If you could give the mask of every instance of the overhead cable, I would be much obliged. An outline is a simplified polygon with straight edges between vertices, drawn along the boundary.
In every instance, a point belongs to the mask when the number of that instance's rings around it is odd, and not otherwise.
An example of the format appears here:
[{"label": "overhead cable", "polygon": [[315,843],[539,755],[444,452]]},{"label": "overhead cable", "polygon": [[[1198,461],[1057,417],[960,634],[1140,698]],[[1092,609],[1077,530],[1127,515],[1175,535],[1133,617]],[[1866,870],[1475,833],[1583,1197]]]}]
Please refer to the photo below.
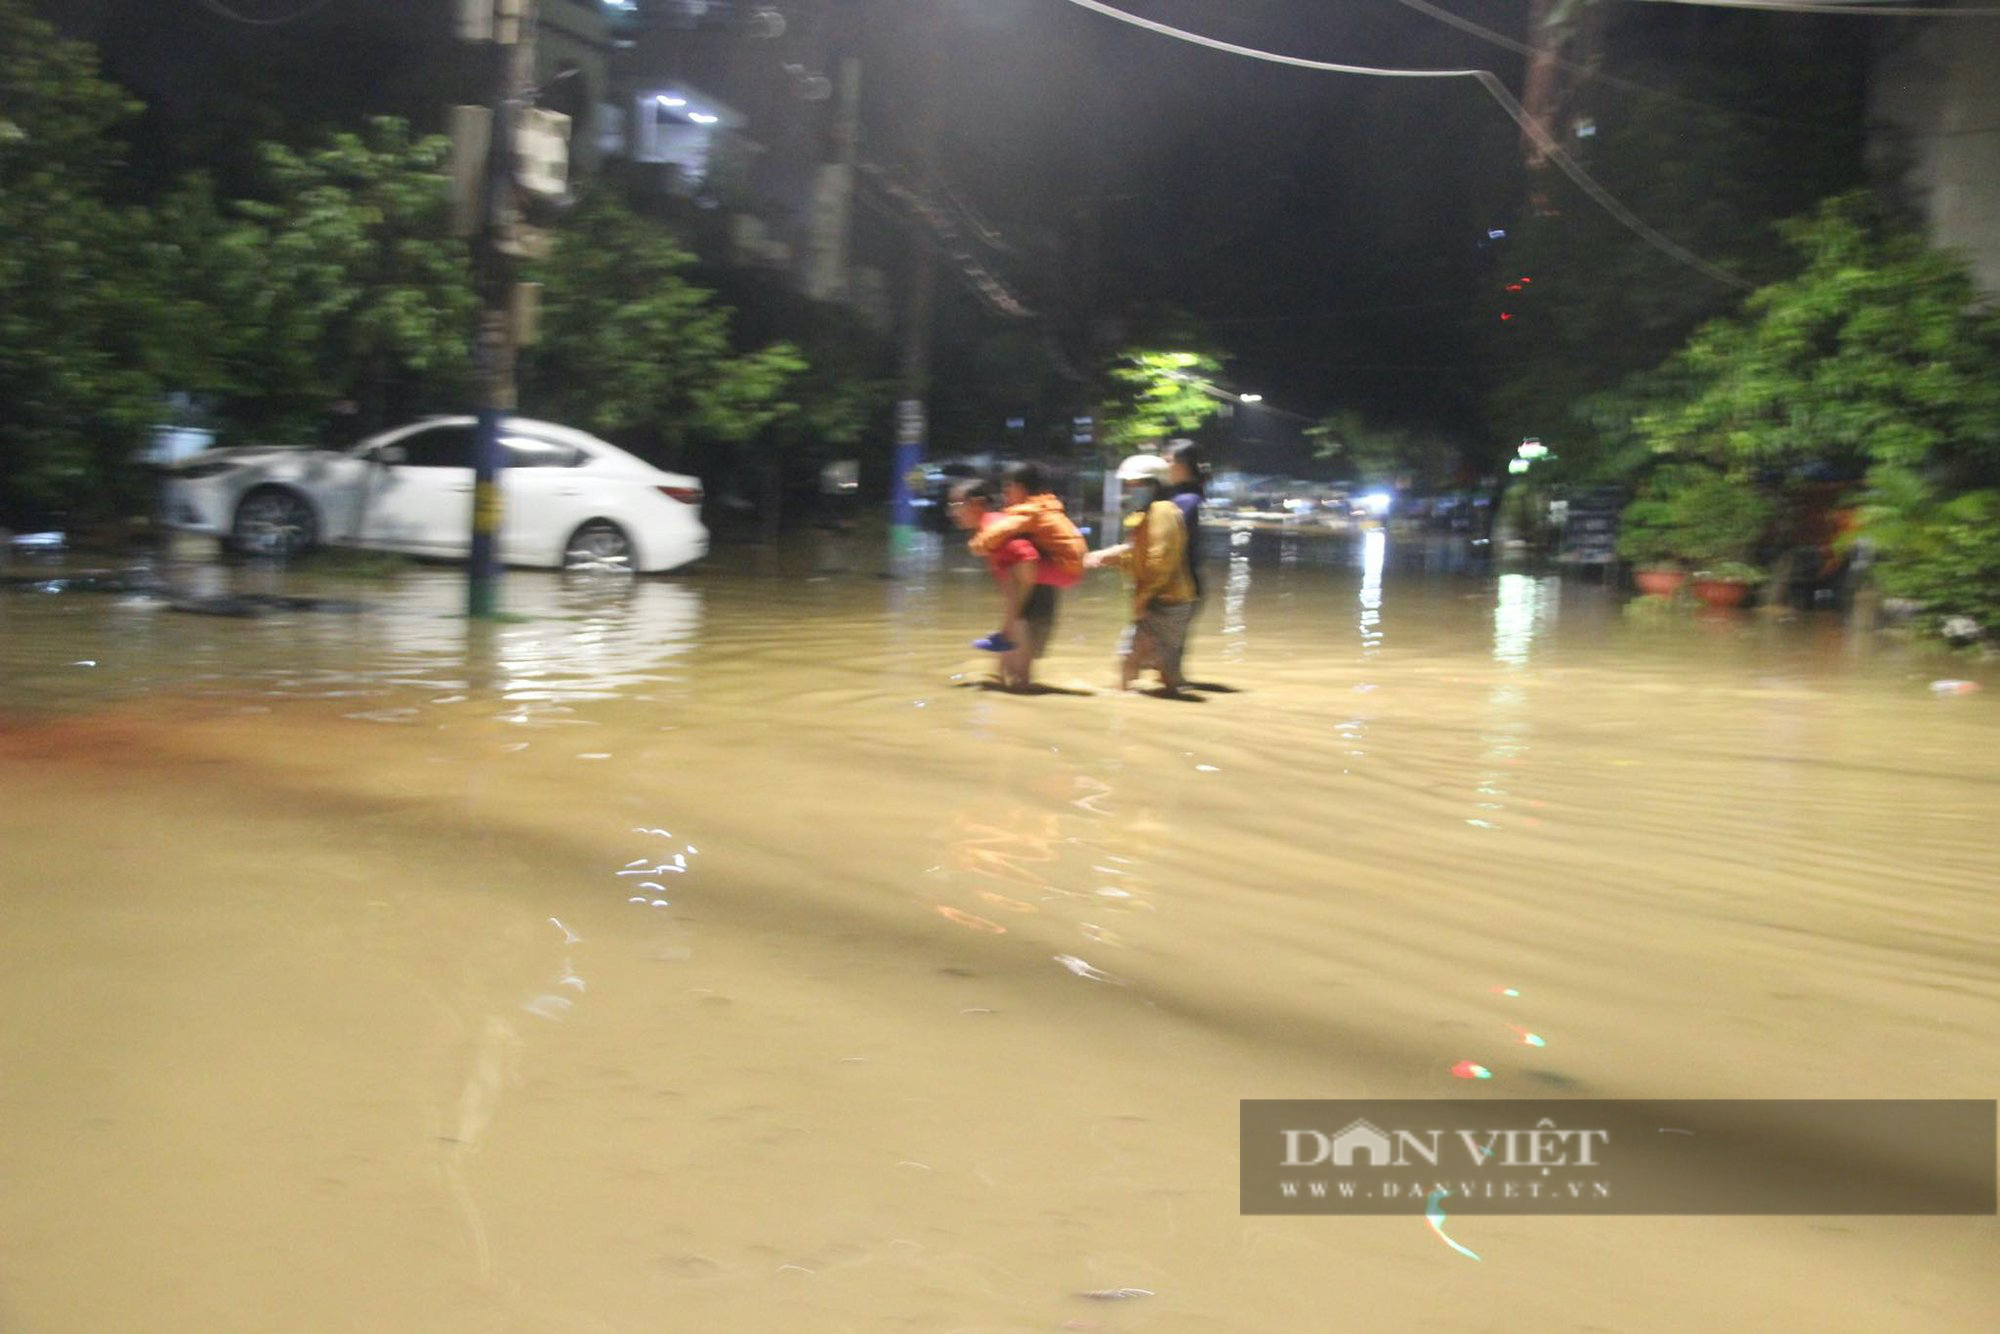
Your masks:
[{"label": "overhead cable", "polygon": [[1259,61],[1315,71],[1381,78],[1420,79],[1468,78],[1476,81],[1552,162],[1607,213],[1653,247],[1719,283],[1749,291],[1754,285],[1693,253],[1640,218],[1593,179],[1527,111],[1493,72],[1477,69],[1397,69],[1343,64],[1275,53],[1207,37],[1132,14],[1096,0],[1066,0],[1075,5],[1143,29],[1186,42]]},{"label": "overhead cable", "polygon": [[224,18],[244,25],[264,27],[282,26],[311,16],[329,7],[335,0],[317,0],[287,15],[278,17],[262,18],[242,14],[232,9],[218,0],[198,0],[202,7]]},{"label": "overhead cable", "polygon": [[[1833,132],[1829,126],[1784,119],[1722,106],[1601,71],[1591,66],[1557,58],[1553,64],[1584,79],[1666,101],[1716,112],[1731,117],[1823,133]],[[1396,2],[1482,40],[1519,54],[1534,57],[1547,56],[1547,51],[1462,17],[1426,0],[1396,0]]]},{"label": "overhead cable", "polygon": [[1796,3],[1791,0],[1654,0],[1656,2],[1766,11],[1877,17],[1984,18],[2000,17],[2000,7],[1915,6],[1867,3],[1859,0],[1855,3]]}]

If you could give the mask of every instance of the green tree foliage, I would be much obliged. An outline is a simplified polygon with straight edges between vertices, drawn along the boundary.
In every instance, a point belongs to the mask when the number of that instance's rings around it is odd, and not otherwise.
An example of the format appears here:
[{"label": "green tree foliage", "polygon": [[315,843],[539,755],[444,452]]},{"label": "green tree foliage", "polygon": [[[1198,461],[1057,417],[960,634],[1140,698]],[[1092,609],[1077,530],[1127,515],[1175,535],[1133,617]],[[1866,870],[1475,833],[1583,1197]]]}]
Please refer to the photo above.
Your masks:
[{"label": "green tree foliage", "polygon": [[526,401],[536,410],[676,460],[692,432],[708,431],[725,438],[746,438],[783,412],[777,405],[796,367],[793,353],[778,347],[747,361],[737,361],[731,348],[731,311],[685,275],[695,260],[666,229],[633,213],[607,188],[593,191],[560,228],[552,258],[539,271],[544,285],[542,339],[526,363]]},{"label": "green tree foliage", "polygon": [[1623,512],[1618,547],[1621,556],[1643,566],[1684,564],[1699,569],[1749,563],[1772,524],[1776,506],[1744,478],[1704,464],[1674,462],[1655,469]]},{"label": "green tree foliage", "polygon": [[1317,456],[1336,461],[1353,480],[1364,484],[1392,484],[1406,481],[1413,490],[1433,490],[1450,484],[1460,472],[1463,460],[1457,447],[1434,433],[1379,426],[1352,409],[1331,414],[1304,431]]},{"label": "green tree foliage", "polygon": [[144,368],[127,355],[133,294],[126,259],[141,224],[137,215],[106,203],[104,190],[120,164],[121,147],[112,135],[139,106],[99,75],[95,54],[87,45],[61,39],[52,27],[32,17],[24,0],[0,0],[0,242],[0,522],[40,519],[55,510],[108,513],[133,494],[137,476],[129,460],[148,423],[157,387]]},{"label": "green tree foliage", "polygon": [[1222,373],[1220,359],[1202,352],[1130,348],[1120,353],[1106,373],[1114,391],[1101,407],[1099,417],[1099,442],[1106,452],[1114,455],[1153,445],[1195,429],[1220,411],[1221,403],[1214,393],[1211,377]]},{"label": "green tree foliage", "polygon": [[2000,629],[2000,488],[1988,487],[1948,495],[1904,469],[1878,471],[1863,513],[1865,534],[1875,543],[1882,558],[1876,574],[1886,593],[1920,603],[1924,626],[1935,633],[1952,617],[1968,617],[1991,635]]},{"label": "green tree foliage", "polygon": [[1848,194],[1782,229],[1799,256],[1798,272],[1755,293],[1738,316],[1709,323],[1652,380],[1646,403],[1633,422],[1632,436],[1650,456],[1703,460],[1733,471],[1777,475],[1799,464],[1830,461],[1866,469],[1869,493],[1862,532],[1882,551],[1881,580],[1890,591],[1925,602],[1930,620],[1968,614],[1990,628],[2000,623],[2000,527],[1990,523],[2000,488],[2000,315],[1979,303],[1962,265],[1911,231],[1887,223],[1873,198]]},{"label": "green tree foliage", "polygon": [[1669,368],[1679,392],[1638,419],[1637,430],[1654,453],[1710,456],[1747,465],[1827,459],[1931,473],[1949,487],[1990,475],[2000,462],[2000,316],[1979,307],[1962,265],[1909,231],[1885,225],[1871,196],[1847,194],[1782,228],[1802,261],[1798,274],[1755,292],[1739,316],[1712,322],[1698,331]]},{"label": "green tree foliage", "polygon": [[307,431],[337,399],[359,397],[367,425],[384,425],[392,388],[421,383],[440,401],[469,384],[469,337],[476,303],[466,242],[450,235],[450,198],[442,169],[449,146],[441,137],[414,139],[401,121],[377,117],[363,133],[338,133],[322,146],[304,151],[264,145],[264,197],[237,205],[241,221],[220,236],[221,292],[232,332],[224,387],[239,425],[282,434]]},{"label": "green tree foliage", "polygon": [[834,328],[807,315],[799,320],[800,340],[785,339],[742,354],[733,348],[733,311],[687,277],[695,260],[666,228],[633,212],[606,186],[592,192],[559,230],[555,251],[539,273],[545,285],[542,341],[527,363],[527,401],[536,411],[613,436],[664,462],[682,463],[692,442],[705,439],[734,446],[740,464],[763,479],[766,524],[776,527],[787,474],[836,446],[852,446],[888,393],[883,383],[869,379],[859,351]]}]

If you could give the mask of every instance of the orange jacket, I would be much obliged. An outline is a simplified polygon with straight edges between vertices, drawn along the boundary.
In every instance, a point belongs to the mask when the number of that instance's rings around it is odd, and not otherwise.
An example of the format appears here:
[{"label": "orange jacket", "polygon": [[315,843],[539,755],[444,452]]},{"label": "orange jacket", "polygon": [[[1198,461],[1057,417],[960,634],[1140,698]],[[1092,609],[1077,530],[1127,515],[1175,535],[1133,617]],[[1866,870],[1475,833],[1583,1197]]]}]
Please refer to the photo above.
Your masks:
[{"label": "orange jacket", "polygon": [[1036,547],[1045,571],[1043,581],[1062,588],[1080,581],[1087,544],[1068,516],[1059,497],[1044,493],[1002,511],[997,519],[988,522],[968,540],[968,549],[974,554],[987,559],[1011,538],[1026,537]]}]

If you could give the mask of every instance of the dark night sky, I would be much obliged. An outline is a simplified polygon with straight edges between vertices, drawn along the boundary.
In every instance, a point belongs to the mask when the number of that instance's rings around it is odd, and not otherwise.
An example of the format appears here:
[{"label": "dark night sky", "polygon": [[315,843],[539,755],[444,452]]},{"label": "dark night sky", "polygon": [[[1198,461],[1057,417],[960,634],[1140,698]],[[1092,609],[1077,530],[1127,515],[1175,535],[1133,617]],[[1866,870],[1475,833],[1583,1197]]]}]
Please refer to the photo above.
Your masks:
[{"label": "dark night sky", "polygon": [[[1233,355],[1231,382],[1307,415],[1353,404],[1389,416],[1469,427],[1475,411],[1468,304],[1482,257],[1477,243],[1504,210],[1518,159],[1517,130],[1470,81],[1388,81],[1301,71],[1193,47],[1055,0],[984,0],[955,26],[945,58],[952,110],[944,172],[1002,230],[1056,226],[1083,196],[1099,198],[1102,245],[1098,293],[1107,303],[1166,302],[1193,311]],[[1519,59],[1387,1],[1335,6],[1313,0],[1132,0],[1132,12],[1240,44],[1314,58],[1366,64],[1495,68],[1513,82]],[[1460,13],[1502,28],[1520,21],[1518,5],[1459,0]]]}]

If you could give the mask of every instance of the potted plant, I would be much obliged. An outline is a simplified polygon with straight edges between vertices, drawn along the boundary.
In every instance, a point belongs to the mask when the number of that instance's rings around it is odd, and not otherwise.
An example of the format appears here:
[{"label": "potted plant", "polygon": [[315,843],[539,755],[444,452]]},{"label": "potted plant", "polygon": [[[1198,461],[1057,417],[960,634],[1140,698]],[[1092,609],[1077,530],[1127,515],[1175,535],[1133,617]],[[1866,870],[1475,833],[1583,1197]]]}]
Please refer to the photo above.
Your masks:
[{"label": "potted plant", "polygon": [[1686,552],[1684,508],[1678,499],[1685,486],[1686,465],[1675,465],[1660,469],[1642,483],[1635,498],[1622,509],[1616,549],[1620,557],[1634,564],[1634,580],[1641,594],[1672,597],[1688,579],[1683,562]]},{"label": "potted plant", "polygon": [[1712,472],[1688,486],[1680,496],[1685,509],[1686,557],[1694,567],[1690,588],[1697,599],[1711,607],[1739,607],[1766,575],[1749,561],[1772,524],[1776,508],[1749,479]]},{"label": "potted plant", "polygon": [[1624,510],[1619,553],[1639,566],[1634,578],[1643,592],[1671,594],[1688,581],[1687,569],[1693,567],[1693,593],[1708,605],[1739,606],[1763,575],[1747,562],[1771,522],[1774,507],[1750,482],[1700,464],[1680,463],[1661,467],[1641,486],[1638,496]]},{"label": "potted plant", "polygon": [[1745,562],[1733,560],[1722,560],[1708,564],[1693,573],[1690,588],[1693,595],[1705,605],[1713,607],[1734,607],[1742,605],[1754,587],[1763,582],[1766,576],[1762,570]]}]

